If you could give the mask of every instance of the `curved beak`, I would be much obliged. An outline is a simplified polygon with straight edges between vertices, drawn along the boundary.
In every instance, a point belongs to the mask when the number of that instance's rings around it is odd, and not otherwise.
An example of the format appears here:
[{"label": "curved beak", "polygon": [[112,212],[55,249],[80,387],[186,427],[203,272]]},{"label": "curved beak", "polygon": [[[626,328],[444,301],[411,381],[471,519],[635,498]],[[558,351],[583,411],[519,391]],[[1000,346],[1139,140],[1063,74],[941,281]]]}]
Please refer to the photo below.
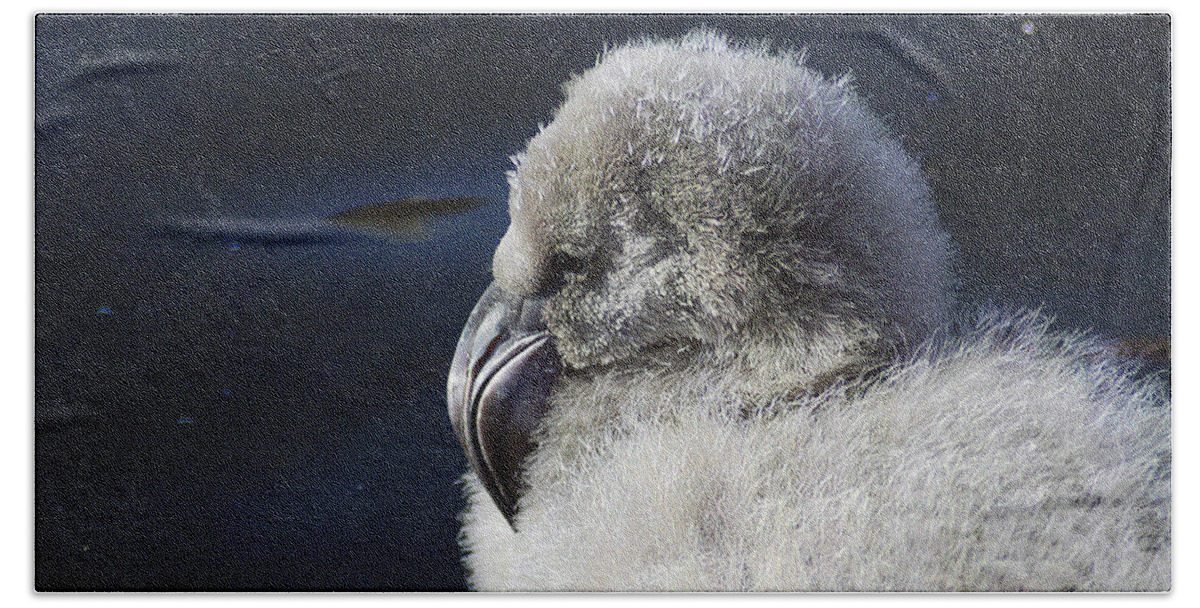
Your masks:
[{"label": "curved beak", "polygon": [[519,499],[524,490],[522,476],[524,462],[535,446],[533,435],[547,409],[549,393],[561,369],[560,359],[542,319],[544,299],[522,297],[492,284],[481,297],[471,314],[459,340],[447,383],[449,413],[455,433],[480,480],[514,530]]}]

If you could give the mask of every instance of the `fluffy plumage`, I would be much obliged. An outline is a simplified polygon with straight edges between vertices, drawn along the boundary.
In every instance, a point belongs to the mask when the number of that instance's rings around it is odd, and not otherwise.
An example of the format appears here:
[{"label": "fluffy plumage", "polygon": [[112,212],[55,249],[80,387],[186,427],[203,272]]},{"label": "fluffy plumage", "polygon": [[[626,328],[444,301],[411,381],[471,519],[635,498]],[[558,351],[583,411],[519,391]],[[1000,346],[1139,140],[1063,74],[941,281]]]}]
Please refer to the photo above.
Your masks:
[{"label": "fluffy plumage", "polygon": [[799,57],[769,55],[764,49],[733,49],[715,35],[700,33],[678,42],[631,45],[609,53],[595,68],[565,85],[567,99],[553,119],[515,159],[519,168],[510,177],[510,228],[496,252],[493,268],[498,285],[525,294],[554,290],[547,320],[565,360],[575,366],[612,363],[658,343],[683,339],[712,343],[729,336],[794,334],[793,323],[811,330],[832,321],[870,341],[915,342],[943,322],[947,302],[947,238],[938,230],[927,186],[917,168],[874,116],[857,103],[846,79],[830,81],[799,65]]},{"label": "fluffy plumage", "polygon": [[545,299],[544,320],[563,364],[523,473],[525,484],[513,530],[470,474],[462,540],[473,584],[479,589],[562,590],[1162,590],[1170,587],[1169,406],[1153,386],[1140,384],[1085,338],[1051,335],[1039,317],[988,316],[958,339],[931,336],[945,323],[949,300],[948,247],[919,171],[847,86],[804,68],[799,57],[734,46],[702,31],[678,41],[637,43],[607,53],[597,67],[571,82],[553,122],[530,142],[511,178],[511,225],[495,256],[496,285],[508,292]]}]

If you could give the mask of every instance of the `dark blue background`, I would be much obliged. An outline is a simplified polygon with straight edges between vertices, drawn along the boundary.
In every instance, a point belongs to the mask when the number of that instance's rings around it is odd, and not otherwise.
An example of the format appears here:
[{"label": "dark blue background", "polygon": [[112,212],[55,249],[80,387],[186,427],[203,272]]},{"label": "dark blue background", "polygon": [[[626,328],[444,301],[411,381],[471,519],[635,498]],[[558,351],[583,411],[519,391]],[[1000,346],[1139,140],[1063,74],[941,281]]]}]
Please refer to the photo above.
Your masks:
[{"label": "dark blue background", "polygon": [[[1093,328],[1105,337],[1169,336],[1170,23],[1166,17],[704,16],[527,17],[453,16],[42,16],[36,20],[36,588],[41,589],[458,589],[464,585],[455,538],[462,501],[455,480],[466,466],[444,414],[444,380],[461,323],[490,278],[490,253],[505,228],[508,160],[561,101],[560,82],[592,65],[603,45],[646,34],[677,35],[703,23],[740,39],[770,38],[778,46],[809,46],[809,63],[831,75],[851,70],[866,101],[891,124],[931,178],[945,224],[959,247],[963,309],[987,303],[1046,307],[1067,326]],[[491,202],[472,212],[430,219],[427,238],[405,242],[343,231],[283,240],[165,232],[161,226],[234,218],[304,223],[354,206],[413,196],[484,195]]]}]

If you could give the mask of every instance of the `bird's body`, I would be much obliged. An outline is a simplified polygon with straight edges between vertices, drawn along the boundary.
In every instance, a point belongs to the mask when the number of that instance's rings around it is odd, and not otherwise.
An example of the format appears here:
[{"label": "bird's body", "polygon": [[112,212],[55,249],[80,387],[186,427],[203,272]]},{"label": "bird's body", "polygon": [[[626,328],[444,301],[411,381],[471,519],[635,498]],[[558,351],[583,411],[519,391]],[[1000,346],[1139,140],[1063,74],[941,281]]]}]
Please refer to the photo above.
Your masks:
[{"label": "bird's body", "polygon": [[[1170,588],[1169,513],[1169,411],[1154,391],[1125,380],[1092,343],[1046,336],[1044,323],[1033,316],[1014,321],[992,317],[939,352],[917,354],[875,381],[837,385],[817,396],[788,401],[740,403],[721,387],[739,382],[737,373],[696,376],[690,381],[665,382],[658,374],[607,377],[563,388],[553,409],[545,426],[552,430],[528,465],[529,491],[523,498],[518,533],[511,529],[473,478],[463,539],[474,586],[488,590],[998,591],[1163,590]],[[746,405],[763,408],[746,416]]]},{"label": "bird's body", "polygon": [[1170,407],[1152,385],[1140,383],[1086,338],[1049,334],[1041,317],[990,315],[961,336],[944,335],[950,299],[949,247],[918,169],[842,81],[829,81],[803,67],[798,58],[731,46],[703,31],[673,42],[646,42],[619,48],[567,87],[567,101],[519,159],[510,200],[511,225],[494,258],[495,282],[464,330],[449,384],[452,420],[477,473],[467,477],[470,501],[462,538],[472,582],[479,589],[558,590],[1162,590],[1170,587]]}]

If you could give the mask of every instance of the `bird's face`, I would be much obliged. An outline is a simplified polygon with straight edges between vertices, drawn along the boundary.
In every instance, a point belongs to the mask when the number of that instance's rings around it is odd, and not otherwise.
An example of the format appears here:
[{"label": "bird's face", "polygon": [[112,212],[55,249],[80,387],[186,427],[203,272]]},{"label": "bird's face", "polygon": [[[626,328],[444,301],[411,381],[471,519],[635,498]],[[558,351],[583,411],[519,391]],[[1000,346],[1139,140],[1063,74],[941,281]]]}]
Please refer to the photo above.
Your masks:
[{"label": "bird's face", "polygon": [[496,250],[493,266],[495,280],[474,309],[461,338],[449,382],[451,420],[475,470],[511,524],[520,490],[522,461],[534,448],[531,438],[547,408],[548,398],[561,371],[585,375],[592,369],[635,364],[646,357],[675,357],[738,329],[753,307],[747,293],[752,273],[738,260],[727,209],[700,209],[705,200],[664,181],[678,178],[683,166],[666,168],[680,159],[614,163],[602,156],[620,141],[589,141],[564,135],[556,122],[532,140],[511,176],[510,227]]},{"label": "bird's face", "polygon": [[863,251],[882,233],[880,217],[850,217],[862,211],[846,202],[860,196],[865,160],[894,152],[862,149],[860,140],[880,134],[873,121],[863,123],[842,82],[826,81],[788,58],[725,48],[722,41],[710,38],[677,45],[630,47],[610,54],[598,66],[567,86],[567,99],[550,124],[531,140],[510,174],[510,225],[493,258],[494,282],[477,304],[460,339],[448,383],[451,422],[477,474],[512,524],[521,490],[521,468],[558,377],[565,371],[579,377],[605,368],[658,366],[762,335],[799,334],[837,317],[885,318],[875,288],[853,280],[879,273],[877,262]]}]

